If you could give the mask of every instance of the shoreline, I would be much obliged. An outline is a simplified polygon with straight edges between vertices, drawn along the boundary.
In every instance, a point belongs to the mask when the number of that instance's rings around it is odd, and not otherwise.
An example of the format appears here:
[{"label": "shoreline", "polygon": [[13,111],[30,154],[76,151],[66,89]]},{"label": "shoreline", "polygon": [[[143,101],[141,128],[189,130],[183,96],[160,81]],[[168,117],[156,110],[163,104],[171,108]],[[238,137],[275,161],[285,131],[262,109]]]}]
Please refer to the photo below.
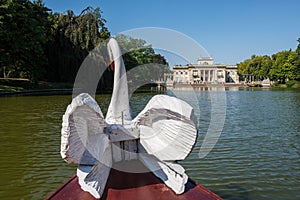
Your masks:
[{"label": "shoreline", "polygon": [[38,89],[34,90],[28,90],[14,91],[10,91],[0,92],[0,97],[17,96],[34,96],[51,95],[57,95],[68,94],[72,94],[73,90],[74,89]]},{"label": "shoreline", "polygon": [[191,88],[189,87],[196,88],[219,88],[226,87],[224,88],[239,87],[244,87],[249,88],[250,86],[246,84],[242,83],[231,83],[215,84],[209,84],[203,83],[201,84],[176,84],[172,87],[166,87],[169,88],[175,88],[173,89],[180,88]]},{"label": "shoreline", "polygon": [[[0,90],[0,98],[3,97],[24,96],[41,96],[54,95],[52,96],[59,95],[72,95],[74,91],[74,89],[72,88],[67,88],[63,89],[63,88],[61,89],[34,89],[30,90],[12,91],[5,91],[1,92]],[[143,89],[139,89],[134,92],[137,93],[147,93],[156,92],[149,88],[145,89],[144,87]],[[103,94],[112,94],[112,91],[110,90],[98,90],[97,92],[96,90],[96,95]]]},{"label": "shoreline", "polygon": [[[279,86],[259,87],[250,87],[249,85],[245,84],[228,83],[226,84],[176,84],[175,87],[167,87],[163,90],[153,90],[153,88],[144,88],[136,90],[134,93],[161,92],[165,90],[182,89],[196,89],[207,90],[210,88],[223,88],[227,89],[242,88],[246,89],[247,88],[251,89],[249,88],[255,89],[253,88],[268,89],[300,89],[300,88],[286,87]],[[57,95],[72,95],[75,89],[71,88],[58,88],[56,89],[32,89],[28,90],[12,91],[0,91],[0,97],[22,96],[36,96]],[[98,94],[111,94],[111,90],[99,90],[95,93]]]}]

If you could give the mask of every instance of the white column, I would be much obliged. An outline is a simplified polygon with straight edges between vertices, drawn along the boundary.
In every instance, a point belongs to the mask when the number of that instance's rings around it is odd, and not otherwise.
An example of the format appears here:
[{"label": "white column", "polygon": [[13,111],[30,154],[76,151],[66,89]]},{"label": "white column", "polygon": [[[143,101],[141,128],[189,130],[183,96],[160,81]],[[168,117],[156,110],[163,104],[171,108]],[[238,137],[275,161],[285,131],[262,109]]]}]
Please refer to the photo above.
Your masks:
[{"label": "white column", "polygon": [[210,70],[206,70],[207,76],[207,82],[209,82],[209,76],[210,78],[209,71]]}]

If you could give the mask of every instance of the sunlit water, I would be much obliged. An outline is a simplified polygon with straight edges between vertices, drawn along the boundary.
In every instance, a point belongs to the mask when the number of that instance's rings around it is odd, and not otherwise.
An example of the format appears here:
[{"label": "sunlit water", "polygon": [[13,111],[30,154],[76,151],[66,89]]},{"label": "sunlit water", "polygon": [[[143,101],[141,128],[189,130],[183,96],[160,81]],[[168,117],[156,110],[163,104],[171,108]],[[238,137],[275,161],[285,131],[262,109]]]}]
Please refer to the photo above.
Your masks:
[{"label": "sunlit water", "polygon": [[[177,94],[194,106],[199,119],[198,129],[199,133],[198,141],[193,151],[187,159],[181,163],[186,169],[189,176],[196,181],[226,199],[238,199],[242,200],[253,199],[300,199],[300,114],[300,92],[293,90],[242,90],[221,92],[205,91],[181,91]],[[61,118],[71,100],[71,96],[41,96],[37,97],[10,97],[0,98],[0,199],[8,200],[15,199],[43,199],[59,186],[76,171],[76,167],[65,163],[60,156],[60,140]],[[205,158],[199,159],[199,150],[209,126],[212,115],[212,94],[226,101],[226,117],[222,133],[213,150]],[[136,94],[131,99],[131,104],[133,109],[137,114],[154,94]],[[105,114],[110,99],[109,95],[96,96],[98,102]]]}]

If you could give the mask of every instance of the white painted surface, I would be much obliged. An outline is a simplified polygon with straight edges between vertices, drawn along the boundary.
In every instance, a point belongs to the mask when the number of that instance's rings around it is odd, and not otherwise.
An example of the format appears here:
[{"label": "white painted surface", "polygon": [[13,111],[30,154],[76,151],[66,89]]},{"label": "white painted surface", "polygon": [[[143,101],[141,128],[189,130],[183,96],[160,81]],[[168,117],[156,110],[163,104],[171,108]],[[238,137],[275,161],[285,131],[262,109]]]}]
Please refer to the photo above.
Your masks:
[{"label": "white painted surface", "polygon": [[102,196],[110,171],[111,166],[115,162],[127,161],[140,159],[142,163],[168,186],[178,194],[183,193],[188,179],[183,167],[182,167],[174,161],[185,159],[195,144],[197,135],[196,122],[192,107],[183,101],[176,98],[163,95],[158,95],[153,97],[146,106],[144,110],[132,121],[128,98],[128,91],[126,73],[119,46],[115,40],[111,39],[108,44],[108,51],[115,64],[114,88],[112,97],[105,120],[98,104],[89,94],[81,94],[74,98],[67,109],[63,119],[61,135],[61,157],[69,163],[79,164],[77,174],[81,188],[85,191],[87,191],[97,198]]}]

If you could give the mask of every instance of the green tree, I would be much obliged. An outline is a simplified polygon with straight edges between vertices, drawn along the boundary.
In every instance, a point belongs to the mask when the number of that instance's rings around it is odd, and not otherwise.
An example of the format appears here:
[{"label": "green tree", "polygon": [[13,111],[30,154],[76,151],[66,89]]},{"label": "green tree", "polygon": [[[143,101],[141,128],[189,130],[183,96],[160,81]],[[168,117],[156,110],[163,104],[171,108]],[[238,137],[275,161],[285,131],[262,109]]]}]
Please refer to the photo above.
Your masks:
[{"label": "green tree", "polygon": [[297,67],[295,63],[297,58],[297,53],[294,51],[290,50],[288,51],[282,51],[272,55],[273,63],[272,69],[270,71],[270,75],[273,80],[277,80],[281,83],[285,83],[286,80],[293,80],[297,79]]},{"label": "green tree", "polygon": [[295,64],[295,79],[299,81],[300,81],[300,37],[297,41],[299,42],[298,46],[295,52],[296,52],[296,56],[294,64]]},{"label": "green tree", "polygon": [[[151,45],[147,45],[147,43],[145,40],[133,38],[122,34],[116,36],[116,40],[117,40],[120,46],[123,56],[126,69],[130,71],[129,74],[134,71],[133,76],[128,76],[130,77],[129,82],[140,84],[145,83],[149,83],[163,78],[165,72],[169,72],[169,68],[168,64],[163,56],[159,54],[155,54],[155,52]],[[133,69],[133,71],[130,70]]]},{"label": "green tree", "polygon": [[50,18],[52,22],[52,39],[48,46],[48,54],[49,64],[47,68],[47,73],[48,81],[69,82],[73,82],[76,76],[78,70],[85,57],[87,56],[89,51],[93,49],[102,41],[109,38],[110,34],[105,26],[106,21],[102,18],[100,8],[93,9],[91,6],[85,9],[77,16],[70,10],[65,14],[53,13]]},{"label": "green tree", "polygon": [[48,13],[49,9],[44,6],[41,1],[17,0],[12,0],[6,1],[2,0],[0,7],[0,67],[5,78],[9,76],[20,77],[24,77],[28,78],[32,81],[35,82],[43,76],[45,66],[47,63],[47,58],[45,54],[45,47],[48,41],[48,36],[47,36],[49,28]]},{"label": "green tree", "polygon": [[129,70],[137,66],[139,66],[145,64],[152,63],[153,57],[155,53],[151,45],[146,45],[146,41],[141,39],[132,38],[132,37],[121,34],[119,34],[115,37],[119,44],[122,52],[125,65],[127,70]]},{"label": "green tree", "polygon": [[251,74],[249,67],[250,63],[251,63],[251,59],[247,59],[242,62],[237,64],[238,68],[238,74]]},{"label": "green tree", "polygon": [[238,74],[251,74],[257,77],[261,80],[268,77],[272,80],[277,81],[284,84],[286,80],[300,80],[300,37],[298,40],[299,43],[296,51],[288,50],[290,51],[283,51],[273,54],[272,57],[266,55],[264,56],[258,56],[254,55],[249,59],[237,64],[238,68]]},{"label": "green tree", "polygon": [[259,73],[260,76],[264,78],[269,78],[269,74],[273,64],[271,57],[267,55],[264,55],[262,58],[262,63]]},{"label": "green tree", "polygon": [[289,54],[286,60],[286,61],[283,66],[283,69],[286,75],[286,79],[291,80],[296,80],[298,78],[297,71],[297,67],[295,63],[297,58],[297,53],[294,51],[289,51]]},{"label": "green tree", "polygon": [[266,55],[262,56],[260,56],[252,55],[251,59],[247,59],[244,61],[238,64],[238,73],[241,74],[250,74],[255,76],[262,80],[268,77],[269,76],[269,72],[272,66],[272,61],[270,57]]}]

